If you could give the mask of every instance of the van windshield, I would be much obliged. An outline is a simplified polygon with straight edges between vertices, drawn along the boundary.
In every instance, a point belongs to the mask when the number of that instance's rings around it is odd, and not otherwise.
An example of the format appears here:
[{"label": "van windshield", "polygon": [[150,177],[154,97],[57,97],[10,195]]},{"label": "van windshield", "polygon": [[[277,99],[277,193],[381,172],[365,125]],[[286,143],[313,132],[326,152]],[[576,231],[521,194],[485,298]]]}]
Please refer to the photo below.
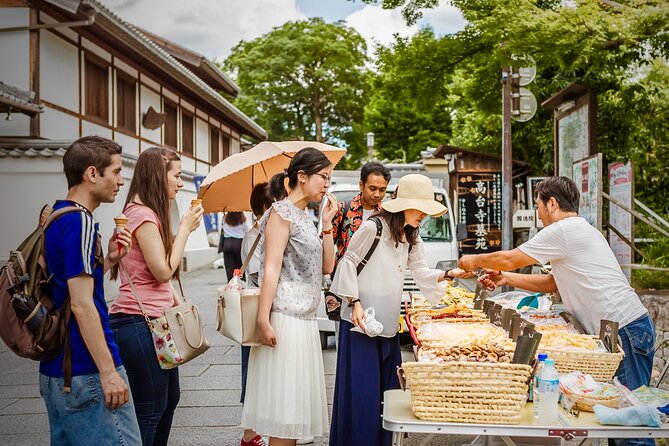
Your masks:
[{"label": "van windshield", "polygon": [[[443,216],[437,217],[426,216],[420,227],[420,235],[424,242],[451,242],[453,235],[448,216],[448,214],[444,214]],[[360,191],[356,190],[342,190],[332,192],[340,204],[354,197]],[[446,206],[444,194],[440,193],[435,193],[435,200]],[[388,191],[386,195],[385,200],[390,199],[392,195],[392,191]]]}]

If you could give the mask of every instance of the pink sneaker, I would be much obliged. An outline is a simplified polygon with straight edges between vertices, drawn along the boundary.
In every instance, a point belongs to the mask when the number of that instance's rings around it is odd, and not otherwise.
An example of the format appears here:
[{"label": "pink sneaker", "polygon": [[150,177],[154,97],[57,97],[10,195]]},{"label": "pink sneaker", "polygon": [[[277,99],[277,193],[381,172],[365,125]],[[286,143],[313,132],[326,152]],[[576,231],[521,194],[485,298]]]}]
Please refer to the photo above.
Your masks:
[{"label": "pink sneaker", "polygon": [[255,437],[248,441],[243,440],[242,438],[241,441],[240,446],[268,446],[264,439],[259,435],[256,435]]}]

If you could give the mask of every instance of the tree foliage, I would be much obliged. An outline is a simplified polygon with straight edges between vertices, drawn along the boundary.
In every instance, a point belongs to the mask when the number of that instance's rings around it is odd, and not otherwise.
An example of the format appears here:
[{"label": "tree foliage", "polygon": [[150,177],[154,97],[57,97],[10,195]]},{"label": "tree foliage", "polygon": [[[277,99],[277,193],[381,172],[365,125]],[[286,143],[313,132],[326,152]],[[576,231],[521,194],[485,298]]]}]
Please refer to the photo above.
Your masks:
[{"label": "tree foliage", "polygon": [[[445,142],[471,149],[499,153],[501,148],[501,68],[513,64],[512,55],[530,55],[535,59],[538,70],[537,79],[529,87],[540,103],[571,83],[578,83],[594,89],[598,96],[597,130],[599,151],[604,154],[605,163],[628,159],[635,162],[637,196],[658,211],[669,214],[669,199],[660,190],[669,180],[667,165],[669,137],[669,78],[666,60],[669,55],[669,9],[666,2],[639,0],[620,1],[562,0],[451,0],[451,4],[459,8],[468,23],[461,32],[437,38],[427,30],[410,39],[397,39],[392,47],[379,52],[379,82],[387,88],[373,91],[369,111],[374,114],[376,105],[394,101],[400,90],[405,89],[411,104],[418,104],[425,113],[424,122],[439,122],[443,127],[431,135],[451,135]],[[538,114],[530,122],[513,124],[513,157],[530,162],[535,174],[553,173],[553,132],[552,111],[540,107]],[[383,7],[402,7],[409,20],[422,8],[435,6],[436,2],[429,0],[382,0]],[[414,116],[414,110],[410,110],[396,120],[409,119]],[[391,124],[370,121],[381,128]]]},{"label": "tree foliage", "polygon": [[[354,123],[362,123],[365,103],[365,83],[366,43],[358,33],[341,22],[329,24],[317,18],[306,21],[289,22],[254,40],[241,42],[233,48],[232,53],[224,62],[223,68],[232,73],[241,90],[240,96],[234,100],[235,105],[255,120],[268,131],[270,139],[279,140],[301,139],[328,142],[350,141],[353,135],[359,136],[360,130],[354,129]],[[360,152],[364,143],[363,138],[356,148]]]}]

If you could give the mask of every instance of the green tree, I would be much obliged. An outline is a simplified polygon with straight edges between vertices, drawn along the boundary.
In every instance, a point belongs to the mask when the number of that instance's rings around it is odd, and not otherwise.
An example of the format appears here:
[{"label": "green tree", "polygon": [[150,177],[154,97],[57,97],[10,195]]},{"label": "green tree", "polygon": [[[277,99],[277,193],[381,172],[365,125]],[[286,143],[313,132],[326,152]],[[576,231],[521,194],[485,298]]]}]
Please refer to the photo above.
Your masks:
[{"label": "green tree", "polygon": [[[342,22],[328,24],[318,17],[305,21],[289,22],[254,40],[241,42],[233,48],[232,53],[223,64],[224,69],[232,73],[242,92],[234,104],[268,130],[270,139],[282,140],[299,139],[313,139],[323,142],[351,142],[354,124],[362,122],[364,116],[366,44],[361,36]],[[354,148],[360,151],[364,141]]]}]

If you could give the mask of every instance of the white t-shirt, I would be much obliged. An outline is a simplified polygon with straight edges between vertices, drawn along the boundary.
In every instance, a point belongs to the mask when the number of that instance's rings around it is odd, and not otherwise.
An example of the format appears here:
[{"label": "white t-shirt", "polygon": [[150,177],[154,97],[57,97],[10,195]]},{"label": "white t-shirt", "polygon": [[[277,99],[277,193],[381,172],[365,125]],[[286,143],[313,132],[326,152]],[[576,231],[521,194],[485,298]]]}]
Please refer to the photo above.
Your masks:
[{"label": "white t-shirt", "polygon": [[375,211],[374,209],[366,210],[363,207],[362,216],[362,222],[360,223],[364,223]]},{"label": "white t-shirt", "polygon": [[574,315],[589,334],[598,334],[600,329],[600,321],[604,319],[618,322],[621,328],[647,313],[634,290],[630,286],[604,236],[584,219],[580,217],[570,217],[551,224],[543,229],[530,240],[519,247],[521,251],[543,264],[551,263],[553,276],[566,309]]},{"label": "white t-shirt", "polygon": [[[248,264],[246,271],[247,278],[246,278],[248,285],[257,286],[259,285],[253,281],[250,276],[251,274],[255,274],[259,272],[261,263],[260,252],[260,246],[261,240],[255,250]],[[244,261],[251,249],[259,233],[259,229],[254,226],[247,231],[242,240],[241,251],[241,259]]]},{"label": "white t-shirt", "polygon": [[245,233],[252,227],[253,223],[247,218],[244,223],[236,226],[231,226],[224,222],[223,225],[223,236],[226,238],[235,238],[242,239]]}]

